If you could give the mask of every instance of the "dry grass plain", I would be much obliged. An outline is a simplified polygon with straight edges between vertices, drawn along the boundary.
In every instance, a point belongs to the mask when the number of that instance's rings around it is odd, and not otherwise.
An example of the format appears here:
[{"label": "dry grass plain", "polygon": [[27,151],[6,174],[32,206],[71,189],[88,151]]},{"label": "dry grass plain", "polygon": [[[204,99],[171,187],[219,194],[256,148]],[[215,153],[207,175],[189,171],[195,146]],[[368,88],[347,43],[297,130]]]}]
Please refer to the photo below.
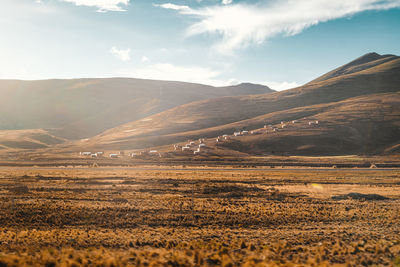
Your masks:
[{"label": "dry grass plain", "polygon": [[249,169],[148,167],[144,166],[132,168],[0,168],[0,266],[277,266],[400,266],[400,171],[395,169]]}]

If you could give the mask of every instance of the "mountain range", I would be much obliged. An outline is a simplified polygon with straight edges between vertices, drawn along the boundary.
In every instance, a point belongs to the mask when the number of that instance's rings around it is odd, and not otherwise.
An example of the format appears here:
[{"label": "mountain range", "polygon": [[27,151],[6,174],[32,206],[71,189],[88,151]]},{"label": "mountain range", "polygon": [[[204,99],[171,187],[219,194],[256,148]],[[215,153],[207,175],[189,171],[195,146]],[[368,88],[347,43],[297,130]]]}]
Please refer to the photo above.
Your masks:
[{"label": "mountain range", "polygon": [[[376,53],[368,53],[299,87],[279,92],[260,85],[247,84],[225,87],[214,87],[196,84],[119,78],[105,79],[54,80],[40,81],[0,81],[0,94],[5,95],[0,102],[0,112],[8,115],[0,117],[0,145],[3,149],[19,147],[31,148],[55,146],[66,149],[77,149],[83,147],[90,149],[123,150],[143,149],[205,138],[215,139],[219,135],[227,134],[231,136],[234,131],[246,130],[255,132],[244,136],[230,138],[226,141],[211,145],[217,151],[229,151],[253,155],[326,155],[399,153],[400,147],[400,57],[393,55],[380,55]],[[317,120],[318,124],[308,125]]]},{"label": "mountain range", "polygon": [[183,104],[195,101],[226,96],[234,96],[275,92],[266,86],[247,83],[233,86],[217,87],[191,83],[123,78],[105,78],[101,79],[42,80],[38,81],[0,80],[0,134],[0,148],[41,148],[71,140],[91,137],[108,129],[130,121],[144,118]]}]

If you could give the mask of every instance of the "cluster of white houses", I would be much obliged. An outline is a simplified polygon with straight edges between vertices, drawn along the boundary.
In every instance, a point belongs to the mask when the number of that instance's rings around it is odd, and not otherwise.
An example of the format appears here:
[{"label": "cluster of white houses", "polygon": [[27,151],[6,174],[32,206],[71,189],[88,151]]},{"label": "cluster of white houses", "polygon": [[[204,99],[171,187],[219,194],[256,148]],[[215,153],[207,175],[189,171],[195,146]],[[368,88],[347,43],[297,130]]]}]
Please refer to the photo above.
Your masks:
[{"label": "cluster of white houses", "polygon": [[[155,155],[161,157],[161,154],[156,150],[152,150],[148,151],[134,152],[128,154],[128,156],[133,157],[144,155]],[[79,152],[79,155],[83,156],[96,158],[102,156],[104,156],[104,152]],[[112,153],[108,154],[108,157],[111,158],[118,158],[125,155],[125,153],[124,151],[120,151],[116,153]]]},{"label": "cluster of white houses", "polygon": [[103,156],[104,154],[104,152],[80,152],[79,154],[83,156],[91,157],[95,158],[93,157]]},{"label": "cluster of white houses", "polygon": [[155,155],[161,157],[161,153],[157,150],[152,150],[148,151],[134,152],[133,152],[128,155],[131,157],[135,157],[145,155],[150,155],[154,156]]},{"label": "cluster of white houses", "polygon": [[[276,127],[275,127],[271,125],[264,125],[264,129],[268,129],[266,131],[266,133],[268,133],[270,129],[270,131],[275,132],[281,129],[287,128],[290,124],[294,124],[298,123],[298,120],[294,120],[290,121],[286,121],[288,122],[283,121]],[[308,126],[317,125],[319,124],[319,122],[318,120],[314,120],[312,121],[308,121]],[[306,120],[306,118],[301,119],[304,120]]]},{"label": "cluster of white houses", "polygon": [[[99,152],[79,152],[79,155],[89,157],[95,158],[100,157],[104,157],[105,155],[105,153],[101,151]],[[125,154],[123,153],[125,152],[121,151],[117,153],[110,153],[109,152],[108,157],[113,158],[117,158]]]},{"label": "cluster of white houses", "polygon": [[184,145],[185,146],[173,145],[174,149],[174,151],[180,151],[178,150],[185,151],[190,151],[194,149],[193,154],[199,154],[205,147],[206,149],[206,144],[204,143],[205,139],[203,138],[202,138],[198,140],[199,144],[197,145],[195,141],[187,141],[189,142]]},{"label": "cluster of white houses", "polygon": [[[261,128],[261,130],[253,130],[249,132],[250,131],[245,130],[239,131],[235,131],[232,136],[239,136],[260,134],[264,133],[277,132],[288,127],[292,124],[296,124],[300,121],[296,120],[292,120],[290,121],[281,121],[280,124],[274,126],[270,124],[266,124],[263,126],[264,132]],[[308,126],[318,125],[319,121],[317,120],[307,121]],[[220,140],[218,136],[217,141],[218,143],[221,139]],[[307,120],[307,118],[304,118],[300,120]],[[224,135],[222,136],[227,136],[228,135]]]},{"label": "cluster of white houses", "polygon": [[[79,155],[89,157],[95,158],[99,157],[103,157],[104,156],[104,152],[100,151],[101,152],[89,152],[85,151],[87,152],[79,152]],[[117,153],[119,154],[115,153],[112,153],[108,154],[108,157],[113,158],[117,158],[122,154],[124,153],[122,152]]]},{"label": "cluster of white houses", "polygon": [[237,131],[232,134],[235,136],[241,136],[249,134],[250,133],[246,130],[242,130],[244,131]]},{"label": "cluster of white houses", "polygon": [[[287,127],[291,124],[295,124],[298,123],[298,120],[292,120],[290,121],[283,121],[279,124],[274,126],[270,124],[265,124],[262,129],[254,130],[250,131],[246,130],[235,131],[232,135],[225,134],[218,136],[215,140],[216,143],[223,142],[229,140],[232,136],[236,137],[240,136],[253,135],[265,133],[276,132]],[[199,138],[198,142],[194,141],[189,141],[184,145],[182,146],[175,144],[173,146],[174,151],[184,151],[191,152],[195,155],[201,154],[201,152],[207,151],[208,147],[206,146],[204,138]],[[157,156],[162,157],[161,153],[157,150],[148,150],[150,151],[133,152],[128,155],[131,157],[136,157],[145,155],[152,156]],[[104,152],[80,152],[80,155],[95,158],[99,156],[104,156]],[[307,120],[307,118],[303,118],[302,121],[306,119],[306,125],[311,126],[320,124],[318,120]],[[111,158],[117,158],[125,154],[123,151],[116,153],[110,153],[108,156]]]},{"label": "cluster of white houses", "polygon": [[216,142],[220,142],[224,140],[228,140],[229,139],[229,135],[225,134],[221,136],[219,136],[216,138]]}]

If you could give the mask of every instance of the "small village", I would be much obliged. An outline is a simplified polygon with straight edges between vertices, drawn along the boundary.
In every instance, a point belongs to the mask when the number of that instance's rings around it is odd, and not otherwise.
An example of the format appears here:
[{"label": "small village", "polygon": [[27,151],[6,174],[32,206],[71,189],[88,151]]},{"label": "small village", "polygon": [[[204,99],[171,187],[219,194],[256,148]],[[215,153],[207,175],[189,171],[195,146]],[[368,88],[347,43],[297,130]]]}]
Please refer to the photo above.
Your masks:
[{"label": "small village", "polygon": [[265,123],[263,127],[258,129],[250,130],[243,129],[234,131],[232,134],[223,134],[213,138],[200,138],[197,140],[189,140],[184,143],[173,144],[171,149],[157,149],[153,148],[146,150],[135,151],[133,152],[120,151],[105,153],[104,151],[92,152],[89,151],[79,152],[79,156],[95,158],[101,157],[108,157],[114,159],[130,157],[133,158],[140,158],[145,156],[150,157],[157,157],[162,158],[173,153],[174,155],[179,154],[197,156],[206,154],[213,150],[217,146],[224,143],[229,142],[232,140],[240,140],[240,138],[256,135],[267,134],[277,134],[277,133],[289,130],[296,130],[295,125],[299,128],[313,128],[320,125],[320,121],[318,120],[306,118],[287,121],[282,121],[277,124],[269,124]]}]

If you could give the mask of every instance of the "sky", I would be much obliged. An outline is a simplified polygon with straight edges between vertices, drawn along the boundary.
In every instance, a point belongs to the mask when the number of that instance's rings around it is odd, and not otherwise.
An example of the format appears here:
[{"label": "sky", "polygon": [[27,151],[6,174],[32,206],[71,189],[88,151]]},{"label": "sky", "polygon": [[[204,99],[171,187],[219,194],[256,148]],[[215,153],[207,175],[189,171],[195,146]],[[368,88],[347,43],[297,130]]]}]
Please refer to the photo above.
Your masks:
[{"label": "sky", "polygon": [[276,90],[282,90],[304,84],[333,69],[369,52],[400,55],[400,0],[183,0],[0,0],[0,79],[15,79],[32,80],[57,78],[124,77],[182,81],[222,86],[248,82],[264,84]]}]

